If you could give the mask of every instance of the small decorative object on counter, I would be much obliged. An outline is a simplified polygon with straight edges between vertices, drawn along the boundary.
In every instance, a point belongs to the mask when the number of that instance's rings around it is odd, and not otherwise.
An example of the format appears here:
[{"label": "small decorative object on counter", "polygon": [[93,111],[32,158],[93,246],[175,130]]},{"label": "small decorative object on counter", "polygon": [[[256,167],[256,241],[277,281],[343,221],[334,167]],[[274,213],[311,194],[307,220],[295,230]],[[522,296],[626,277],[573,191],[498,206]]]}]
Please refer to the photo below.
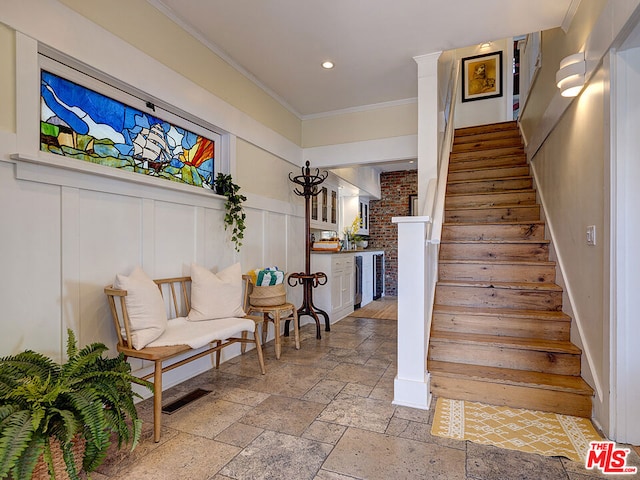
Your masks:
[{"label": "small decorative object on counter", "polygon": [[363,239],[356,233],[360,230],[362,221],[358,213],[354,219],[350,227],[345,227],[343,233],[344,231],[344,239],[343,250],[354,250],[358,247],[357,243]]}]

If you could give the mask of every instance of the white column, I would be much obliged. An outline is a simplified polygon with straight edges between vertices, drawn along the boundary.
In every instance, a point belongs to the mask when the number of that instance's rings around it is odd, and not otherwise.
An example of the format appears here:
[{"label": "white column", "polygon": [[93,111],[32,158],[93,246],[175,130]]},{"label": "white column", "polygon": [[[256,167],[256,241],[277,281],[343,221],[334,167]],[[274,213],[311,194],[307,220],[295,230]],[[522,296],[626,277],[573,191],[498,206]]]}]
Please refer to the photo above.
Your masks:
[{"label": "white column", "polygon": [[438,62],[442,51],[414,57],[418,67],[418,201],[421,215],[430,213],[423,210],[427,193],[427,189],[430,179],[437,177],[438,163]]},{"label": "white column", "polygon": [[393,404],[428,410],[431,400],[429,375],[426,369],[426,359],[428,343],[426,292],[427,285],[425,241],[430,221],[429,217],[395,217],[391,220],[398,225],[398,360],[397,375],[394,381],[394,397]]}]

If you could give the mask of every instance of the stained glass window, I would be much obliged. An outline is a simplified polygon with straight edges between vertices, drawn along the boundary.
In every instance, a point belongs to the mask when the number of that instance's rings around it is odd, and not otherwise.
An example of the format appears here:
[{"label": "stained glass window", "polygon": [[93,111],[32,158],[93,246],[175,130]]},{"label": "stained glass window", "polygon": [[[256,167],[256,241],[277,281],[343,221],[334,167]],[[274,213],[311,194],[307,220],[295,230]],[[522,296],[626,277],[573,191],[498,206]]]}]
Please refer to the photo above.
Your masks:
[{"label": "stained glass window", "polygon": [[41,74],[41,121],[40,136],[41,150],[90,162],[197,186],[212,188],[214,178],[215,152],[215,141],[147,113],[42,69]]}]

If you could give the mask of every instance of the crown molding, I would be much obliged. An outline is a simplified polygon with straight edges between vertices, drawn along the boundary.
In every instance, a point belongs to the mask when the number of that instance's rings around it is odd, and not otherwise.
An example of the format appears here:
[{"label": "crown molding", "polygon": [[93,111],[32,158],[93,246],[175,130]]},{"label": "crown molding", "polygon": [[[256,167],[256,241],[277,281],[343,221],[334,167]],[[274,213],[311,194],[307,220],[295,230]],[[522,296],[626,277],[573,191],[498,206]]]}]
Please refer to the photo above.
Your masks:
[{"label": "crown molding", "polygon": [[569,29],[577,11],[582,0],[572,0],[568,8],[564,18],[561,24],[561,27],[564,32],[567,33]]},{"label": "crown molding", "polygon": [[232,58],[229,54],[216,44],[207,39],[202,32],[197,29],[190,23],[169,7],[160,0],[147,0],[147,2],[171,20],[182,28],[188,33],[222,59],[238,72],[247,78],[299,119],[302,120],[303,116],[293,107],[280,96],[268,87],[250,72]]},{"label": "crown molding", "polygon": [[379,103],[359,106],[313,114],[304,115],[301,117],[303,121],[335,116],[379,109],[409,104],[417,104],[417,97],[410,98]]}]

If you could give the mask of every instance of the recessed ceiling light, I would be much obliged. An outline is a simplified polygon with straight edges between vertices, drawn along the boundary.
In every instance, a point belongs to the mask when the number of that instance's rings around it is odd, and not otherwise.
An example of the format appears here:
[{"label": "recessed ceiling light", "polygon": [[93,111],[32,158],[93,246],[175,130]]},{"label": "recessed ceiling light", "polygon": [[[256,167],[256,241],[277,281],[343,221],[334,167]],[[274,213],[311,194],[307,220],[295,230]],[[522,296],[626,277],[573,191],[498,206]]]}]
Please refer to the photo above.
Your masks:
[{"label": "recessed ceiling light", "polygon": [[325,61],[322,63],[322,67],[326,69],[330,69],[334,68],[334,63],[330,61]]}]

